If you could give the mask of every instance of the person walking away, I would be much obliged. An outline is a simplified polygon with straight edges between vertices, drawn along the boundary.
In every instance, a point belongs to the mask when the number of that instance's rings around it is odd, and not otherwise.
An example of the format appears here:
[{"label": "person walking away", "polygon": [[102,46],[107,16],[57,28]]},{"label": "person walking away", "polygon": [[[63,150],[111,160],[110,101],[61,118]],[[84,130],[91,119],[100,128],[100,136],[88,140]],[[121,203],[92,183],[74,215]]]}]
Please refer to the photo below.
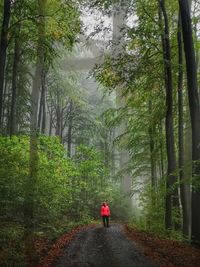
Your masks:
[{"label": "person walking away", "polygon": [[103,202],[102,206],[101,207],[101,215],[104,227],[109,227],[109,223],[110,209],[106,202]]}]

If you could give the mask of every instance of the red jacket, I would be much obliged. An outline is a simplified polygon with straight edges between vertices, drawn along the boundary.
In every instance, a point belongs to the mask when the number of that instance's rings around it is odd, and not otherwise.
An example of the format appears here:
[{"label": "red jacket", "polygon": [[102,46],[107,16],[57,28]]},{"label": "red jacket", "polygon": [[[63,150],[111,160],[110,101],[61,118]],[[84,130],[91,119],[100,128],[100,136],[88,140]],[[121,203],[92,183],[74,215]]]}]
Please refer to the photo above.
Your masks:
[{"label": "red jacket", "polygon": [[107,206],[102,205],[101,208],[101,216],[110,216],[110,210],[108,206],[106,205]]}]

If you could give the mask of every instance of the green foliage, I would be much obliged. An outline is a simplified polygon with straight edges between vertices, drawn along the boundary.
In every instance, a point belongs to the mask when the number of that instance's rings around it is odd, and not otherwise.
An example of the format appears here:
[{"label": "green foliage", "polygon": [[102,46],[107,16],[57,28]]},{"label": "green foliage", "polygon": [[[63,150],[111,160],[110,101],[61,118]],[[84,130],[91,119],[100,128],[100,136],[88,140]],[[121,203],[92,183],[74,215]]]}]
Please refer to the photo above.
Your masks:
[{"label": "green foliage", "polygon": [[[110,203],[114,198],[113,186],[101,156],[95,149],[81,145],[77,149],[73,158],[66,157],[66,152],[58,137],[48,137],[40,135],[38,139],[38,151],[39,155],[38,174],[34,192],[32,196],[34,203],[34,232],[47,233],[54,238],[69,227],[70,223],[75,222],[76,225],[90,222],[92,218],[98,218],[100,205],[106,198]],[[29,136],[13,136],[11,137],[0,137],[0,216],[2,221],[7,222],[12,222],[12,225],[5,228],[1,227],[0,243],[4,244],[5,249],[2,257],[6,257],[9,263],[15,260],[18,262],[23,259],[23,255],[18,252],[22,249],[22,241],[24,218],[25,185],[29,176]],[[5,245],[8,239],[15,240],[11,249],[9,245]]]},{"label": "green foliage", "polygon": [[75,203],[74,210],[80,214],[84,215],[89,215],[97,218],[99,215],[99,206],[102,201],[106,199],[110,199],[110,194],[112,194],[111,188],[111,184],[108,178],[108,173],[101,158],[101,155],[91,148],[81,145],[77,149],[75,156],[73,157],[76,167],[79,171],[79,176],[74,183],[76,190],[78,190],[81,198],[77,198],[77,203]]},{"label": "green foliage", "polygon": [[24,230],[22,226],[18,224],[11,223],[7,223],[5,224],[0,224],[0,245],[1,249],[0,254],[0,265],[6,267],[13,266],[14,263],[15,265],[16,266],[26,267],[25,260],[25,256],[23,252],[24,251],[23,240]]},{"label": "green foliage", "polygon": [[[80,26],[79,13],[76,5],[73,1],[69,2],[55,0],[51,1],[47,0],[47,3],[45,13],[45,38],[43,38],[43,48],[45,52],[45,56],[46,62],[51,62],[53,58],[57,55],[58,44],[62,44],[66,49],[71,50],[74,44],[76,36],[80,31]],[[13,13],[11,17],[11,22],[12,26],[10,30],[10,35],[19,38],[22,46],[26,45],[26,49],[23,54],[28,54],[30,59],[36,59],[36,55],[38,22],[38,8],[36,2],[23,0],[21,1],[16,1],[13,7]]]},{"label": "green foliage", "polygon": [[[165,228],[165,200],[166,192],[165,183],[165,179],[159,181],[156,190],[152,187],[150,183],[147,183],[144,187],[140,195],[139,204],[140,209],[136,211],[137,215],[133,217],[132,221],[134,225],[143,230],[147,231],[179,240],[183,240],[183,236],[180,230],[178,231],[173,230],[167,231]],[[180,210],[173,208],[173,224],[181,225],[181,217]]]},{"label": "green foliage", "polygon": [[139,220],[135,222],[142,229],[161,234],[165,232],[165,223],[164,219],[165,213],[165,183],[161,180],[159,183],[156,191],[154,191],[149,183],[147,183],[142,192],[140,196],[140,207],[142,207],[142,209],[141,214]]},{"label": "green foliage", "polygon": [[[94,149],[83,146],[78,147],[76,153],[72,159],[67,158],[65,150],[56,137],[50,137],[40,136],[38,148],[39,154],[38,178],[36,186],[34,198],[35,206],[35,215],[34,217],[36,226],[53,220],[60,217],[64,214],[70,217],[77,216],[79,221],[83,216],[94,216],[94,210],[96,210],[96,205],[102,201],[102,199],[109,198],[111,184],[108,178],[108,174],[100,155]],[[29,138],[26,136],[12,137],[0,137],[1,157],[0,173],[1,179],[0,196],[1,208],[1,216],[19,220],[23,217],[23,204],[25,195],[24,188],[26,179],[28,179],[29,157]]]},{"label": "green foliage", "polygon": [[28,174],[28,161],[29,153],[28,142],[28,138],[22,138],[21,140],[16,137],[11,138],[1,137],[0,140],[0,148],[1,146],[0,153],[1,158],[0,171],[0,191],[1,199],[0,212],[1,216],[11,217],[15,217],[17,216],[21,217],[18,211],[22,214],[23,208],[24,194],[23,189],[24,181]]},{"label": "green foliage", "polygon": [[[65,185],[67,188],[67,183],[73,172],[72,164],[69,163],[65,157],[64,149],[60,144],[58,138],[53,138],[49,139],[45,137],[41,136],[39,142],[39,166],[37,186],[35,195],[36,209],[36,221],[39,214],[43,215],[43,219],[45,222],[48,217],[49,221],[55,214],[61,212],[60,202],[62,197],[61,190]],[[5,204],[0,206],[3,207],[1,211],[2,215],[21,219],[23,212],[23,204],[25,195],[25,182],[28,178],[29,162],[29,138],[25,136],[19,137],[14,136],[11,138],[1,137],[0,141],[1,143],[1,159],[2,159],[0,167],[1,183],[1,203]],[[47,167],[48,171],[45,171]]]},{"label": "green foliage", "polygon": [[119,189],[119,187],[114,187],[116,188],[113,188],[114,193],[111,200],[109,204],[110,204],[112,213],[111,215],[111,219],[114,220],[127,222],[131,220],[134,215],[134,210],[129,196],[127,197],[122,195]]},{"label": "green foliage", "polygon": [[[9,40],[8,45],[8,49],[5,76],[6,87],[4,100],[5,118],[9,112],[12,100],[12,95],[13,75],[16,79],[16,106],[15,111],[17,124],[19,125],[18,130],[19,134],[27,134],[29,131],[30,106],[30,94],[32,85],[33,71],[37,58],[38,36],[38,29],[39,21],[37,1],[20,0],[22,1],[12,1],[11,16],[8,36]],[[80,32],[80,16],[77,4],[75,1],[69,1],[47,0],[47,2],[44,19],[45,27],[44,34],[40,41],[41,43],[44,59],[43,70],[45,74],[49,68],[55,65],[55,61],[61,56],[61,48],[69,53],[72,49],[76,41],[77,34]],[[8,134],[9,130],[9,119],[2,120],[2,128],[1,133]],[[16,74],[13,74],[13,68],[15,64]],[[16,50],[19,50],[16,57]],[[16,43],[18,44],[18,48],[16,49]]]}]

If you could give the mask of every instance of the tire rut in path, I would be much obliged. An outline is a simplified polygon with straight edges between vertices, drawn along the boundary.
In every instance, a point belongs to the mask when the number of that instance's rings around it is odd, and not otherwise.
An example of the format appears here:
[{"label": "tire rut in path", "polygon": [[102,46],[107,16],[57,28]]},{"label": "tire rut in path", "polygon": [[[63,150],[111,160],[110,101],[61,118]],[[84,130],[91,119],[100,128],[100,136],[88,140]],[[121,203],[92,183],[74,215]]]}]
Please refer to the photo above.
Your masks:
[{"label": "tire rut in path", "polygon": [[123,231],[123,226],[119,225],[113,225],[108,228],[105,228],[101,226],[96,226],[96,227],[87,229],[77,234],[73,241],[65,248],[63,250],[62,256],[59,258],[57,260],[53,267],[158,267],[158,265],[150,263],[141,253],[135,244],[131,240],[127,239]]}]

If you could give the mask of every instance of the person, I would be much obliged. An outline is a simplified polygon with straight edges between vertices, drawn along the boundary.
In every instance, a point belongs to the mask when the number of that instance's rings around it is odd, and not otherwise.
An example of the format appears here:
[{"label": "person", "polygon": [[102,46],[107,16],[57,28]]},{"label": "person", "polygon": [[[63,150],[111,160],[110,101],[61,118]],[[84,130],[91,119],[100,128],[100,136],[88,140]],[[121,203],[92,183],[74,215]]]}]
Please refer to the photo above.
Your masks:
[{"label": "person", "polygon": [[107,203],[105,202],[104,201],[101,207],[101,215],[104,227],[109,227],[109,223],[110,209]]}]

